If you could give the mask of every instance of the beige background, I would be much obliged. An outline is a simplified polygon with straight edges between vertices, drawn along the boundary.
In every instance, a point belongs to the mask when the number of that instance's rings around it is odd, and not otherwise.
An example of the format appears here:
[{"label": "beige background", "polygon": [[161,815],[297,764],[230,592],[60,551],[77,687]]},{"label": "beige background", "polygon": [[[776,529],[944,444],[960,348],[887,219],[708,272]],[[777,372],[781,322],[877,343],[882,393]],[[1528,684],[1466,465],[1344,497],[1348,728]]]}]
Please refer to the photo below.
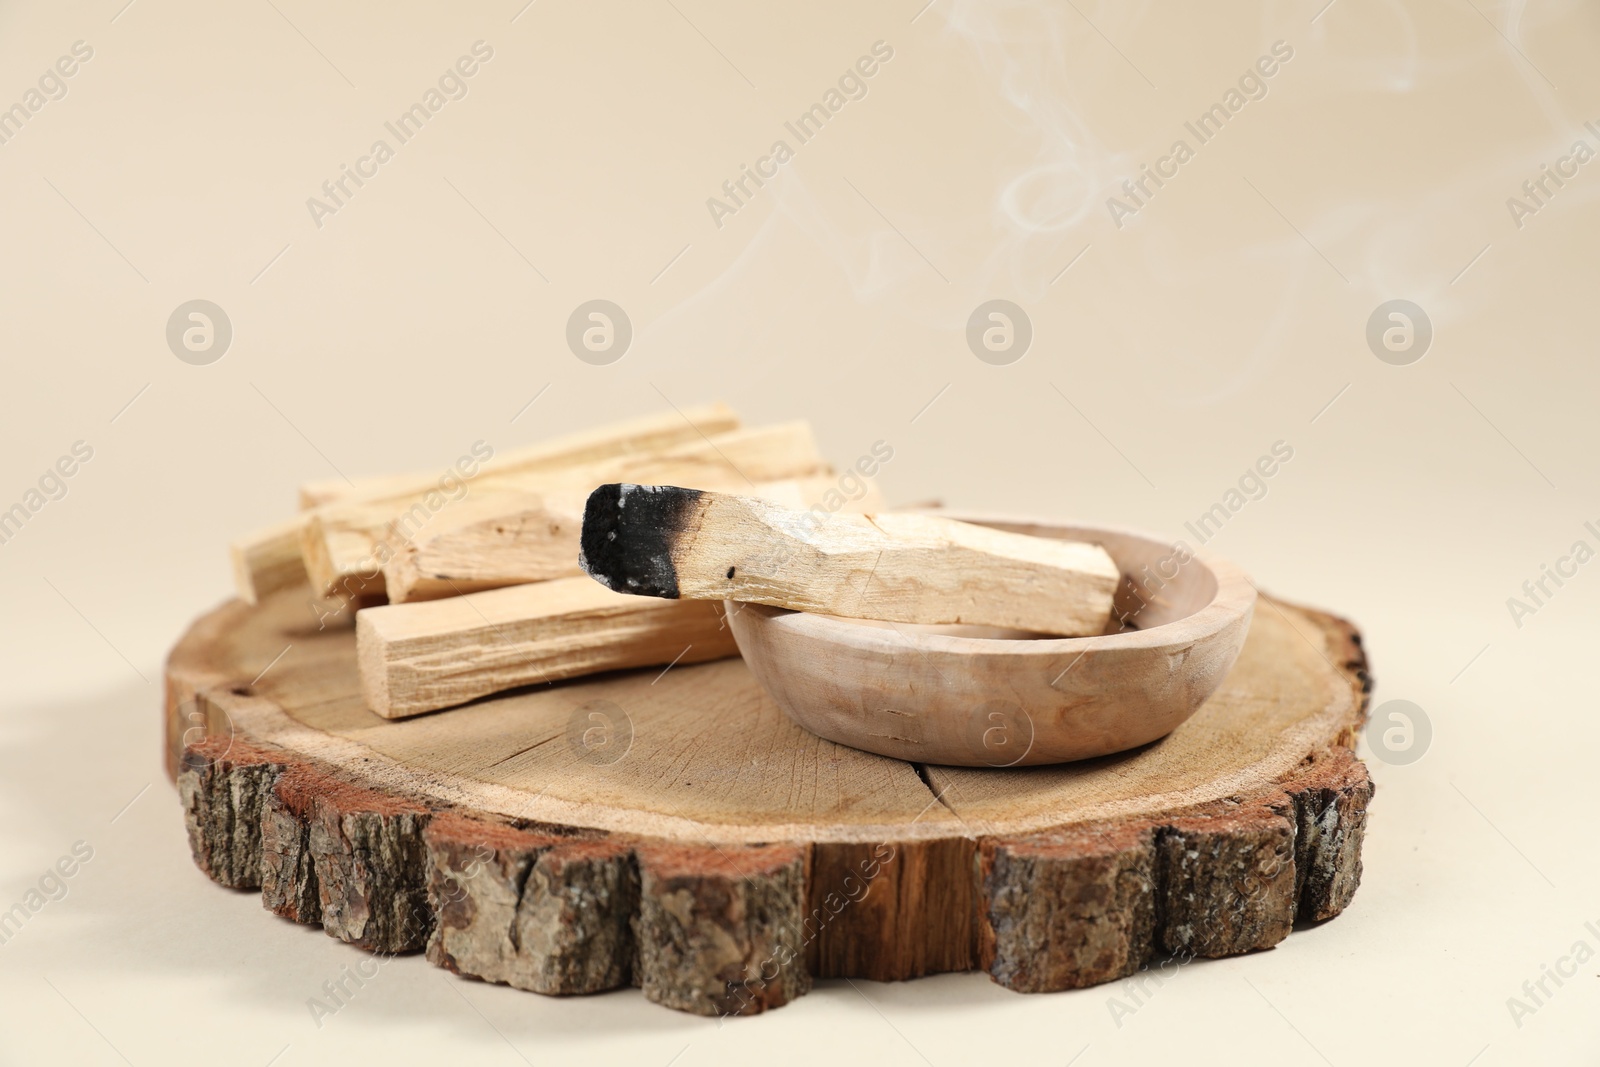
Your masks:
[{"label": "beige background", "polygon": [[[460,5],[100,1],[0,5],[0,105],[16,101],[79,39],[95,54],[0,152],[0,301],[7,403],[0,424],[0,509],[14,503],[80,438],[95,455],[0,553],[5,698],[0,720],[0,907],[8,907],[80,838],[95,856],[0,954],[0,1059],[13,1063],[441,1061],[966,1063],[995,1052],[1036,1063],[1593,1063],[1596,961],[1518,1026],[1506,1002],[1600,922],[1592,826],[1599,565],[1583,569],[1519,629],[1505,603],[1599,519],[1593,314],[1599,162],[1585,168],[1518,229],[1505,202],[1600,119],[1594,8],[1558,2],[1147,4],[986,3],[749,5],[708,0]],[[1383,699],[1414,700],[1433,721],[1432,746],[1410,766],[1379,762],[1363,887],[1345,916],[1254,957],[1193,964],[1118,1026],[1108,1006],[1119,987],[1024,998],[971,974],[894,985],[830,982],[781,1012],[724,1026],[649,1006],[636,991],[565,1002],[454,979],[414,958],[400,960],[319,1030],[304,1002],[359,954],[209,884],[192,868],[157,749],[160,661],[189,618],[229,594],[225,541],[286,511],[301,480],[442,465],[480,438],[502,448],[611,417],[719,398],[754,420],[809,417],[831,457],[847,464],[880,438],[896,449],[881,478],[889,497],[1118,523],[1177,537],[1279,439],[1295,456],[1211,543],[1280,595],[1334,608],[1364,626]],[[1280,39],[1295,58],[1122,229],[1104,202]],[[749,204],[718,229],[704,203],[880,39],[895,56]],[[305,202],[480,39],[495,51],[467,87],[319,230]],[[580,363],[562,340],[571,309],[599,296],[626,308],[636,337],[614,366]],[[221,304],[235,328],[231,350],[209,367],[180,363],[163,339],[170,312],[195,297]],[[1024,306],[1036,337],[1019,363],[990,367],[966,349],[967,314],[996,296]],[[1437,333],[1420,363],[1390,367],[1366,348],[1367,316],[1393,297],[1420,303]]]}]

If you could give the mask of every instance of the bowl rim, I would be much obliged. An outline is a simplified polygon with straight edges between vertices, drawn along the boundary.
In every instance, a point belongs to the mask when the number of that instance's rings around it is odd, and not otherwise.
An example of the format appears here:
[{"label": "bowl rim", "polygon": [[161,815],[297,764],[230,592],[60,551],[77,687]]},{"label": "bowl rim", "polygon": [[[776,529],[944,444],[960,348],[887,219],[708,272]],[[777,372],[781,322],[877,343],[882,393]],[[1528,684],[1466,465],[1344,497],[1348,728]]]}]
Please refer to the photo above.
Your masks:
[{"label": "bowl rim", "polygon": [[[853,620],[752,603],[723,602],[730,615],[750,611],[790,636],[853,646],[865,652],[905,653],[908,642],[915,651],[966,656],[1057,656],[1074,653],[1130,651],[1169,647],[1210,637],[1252,613],[1258,591],[1243,570],[1231,561],[1182,545],[1192,558],[1181,566],[1200,565],[1214,578],[1215,590],[1209,601],[1188,615],[1145,629],[1103,635],[1026,639],[962,636],[909,632],[894,626],[872,626]],[[1064,519],[1047,519],[1017,514],[926,509],[926,513],[973,523],[1068,527],[1137,539],[1175,551],[1180,544],[1137,530]]]}]

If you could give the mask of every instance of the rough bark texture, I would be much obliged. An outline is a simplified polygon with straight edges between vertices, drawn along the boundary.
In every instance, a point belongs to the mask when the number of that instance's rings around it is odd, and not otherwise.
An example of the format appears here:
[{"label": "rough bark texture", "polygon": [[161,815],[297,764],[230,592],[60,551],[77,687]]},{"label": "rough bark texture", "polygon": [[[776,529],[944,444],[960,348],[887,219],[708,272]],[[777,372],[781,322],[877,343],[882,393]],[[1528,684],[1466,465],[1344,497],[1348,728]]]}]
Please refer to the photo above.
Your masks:
[{"label": "rough bark texture", "polygon": [[276,783],[274,812],[288,814],[305,832],[299,844],[305,851],[296,856],[295,874],[303,876],[305,852],[309,855],[322,924],[329,935],[374,951],[389,953],[420,950],[425,945],[433,923],[427,900],[425,850],[421,835],[430,811],[418,803],[348,784],[323,771],[299,762],[285,770]]},{"label": "rough bark texture", "polygon": [[1345,749],[1326,753],[1277,793],[1208,806],[1164,822],[1109,824],[1019,838],[983,840],[979,852],[984,908],[980,933],[981,965],[1001,984],[1026,993],[1094,985],[1131,975],[1161,955],[1219,957],[1271,947],[1289,934],[1297,918],[1320,920],[1335,916],[1349,903],[1360,880],[1360,851],[1372,786],[1364,766]]},{"label": "rough bark texture", "polygon": [[1300,781],[1304,787],[1293,793],[1297,830],[1296,851],[1298,918],[1318,922],[1339,915],[1352,900],[1362,875],[1361,853],[1367,818],[1367,808],[1376,790],[1363,764],[1346,754],[1341,752],[1320,763]]},{"label": "rough bark texture", "polygon": [[1136,972],[1150,954],[1155,928],[1155,836],[1149,827],[1110,825],[1016,839],[985,839],[979,856],[986,904],[981,939],[983,965],[997,982],[1019,992],[1040,992],[1082,987],[1114,980]]},{"label": "rough bark texture", "polygon": [[216,738],[188,748],[177,779],[191,851],[197,866],[216,882],[233,889],[260,888],[262,875],[262,817],[267,797],[281,767],[260,749],[241,743],[235,746],[232,738]]},{"label": "rough bark texture", "polygon": [[263,905],[275,914],[300,923],[319,926],[322,922],[321,900],[309,839],[309,827],[274,791],[269,792],[263,809],[261,838],[263,851],[261,881]]},{"label": "rough bark texture", "polygon": [[646,845],[637,849],[642,900],[637,922],[641,987],[649,1000],[701,1015],[752,1015],[787,1003],[808,991],[812,983],[804,961],[805,848],[780,845],[720,849],[671,845]]},{"label": "rough bark texture", "polygon": [[1292,930],[1295,911],[1294,823],[1262,800],[1237,805],[1226,805],[1171,822],[1156,833],[1156,948],[1173,955],[1221,957],[1273,946]]},{"label": "rough bark texture", "polygon": [[260,888],[265,908],[300,923],[323,925],[330,935],[377,952],[392,953],[423,948],[432,927],[432,912],[427,903],[422,829],[430,811],[422,804],[344,782],[327,769],[272,748],[229,738],[203,741],[185,749],[178,781],[193,858],[202,871],[221,884],[237,888]]},{"label": "rough bark texture", "polygon": [[630,847],[623,843],[545,835],[479,819],[447,813],[434,819],[425,833],[429,872],[428,895],[438,920],[427,946],[427,959],[458,973],[545,994],[585,994],[628,985],[636,953],[630,921],[638,908],[638,878]]}]

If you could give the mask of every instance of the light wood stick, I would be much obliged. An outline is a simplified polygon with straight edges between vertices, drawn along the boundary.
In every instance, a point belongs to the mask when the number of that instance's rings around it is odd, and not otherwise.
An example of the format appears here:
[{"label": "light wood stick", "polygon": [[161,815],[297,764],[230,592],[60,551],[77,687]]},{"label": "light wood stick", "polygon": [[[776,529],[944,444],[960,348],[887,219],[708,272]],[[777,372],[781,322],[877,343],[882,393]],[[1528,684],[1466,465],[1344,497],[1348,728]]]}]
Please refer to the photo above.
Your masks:
[{"label": "light wood stick", "polygon": [[[740,490],[754,482],[815,475],[827,470],[808,424],[801,421],[772,426],[741,429],[685,442],[663,450],[618,455],[590,463],[484,473],[474,480],[470,490],[577,495],[610,480],[678,482],[718,490]],[[337,503],[315,510],[301,530],[300,549],[313,588],[330,595],[376,594],[385,591],[383,568],[433,516],[448,512],[470,492],[463,483],[452,497],[437,492],[397,504],[386,501]]]},{"label": "light wood stick", "polygon": [[510,689],[610,670],[679,663],[689,664],[738,654],[717,603],[641,599],[614,593],[583,576],[505,588],[424,603],[380,606],[357,613],[357,657],[363,693],[370,709],[384,718],[398,719],[451,706]]},{"label": "light wood stick", "polygon": [[1097,545],[1026,536],[929,515],[895,514],[818,514],[785,509],[757,499],[675,487],[609,484],[596,489],[587,502],[581,539],[581,564],[593,578],[617,591],[655,597],[738,600],[825,614],[907,623],[992,625],[1069,636],[1103,633],[1121,576],[1107,553]]},{"label": "light wood stick", "polygon": [[[480,464],[478,477],[527,472],[584,464],[631,453],[648,453],[740,428],[740,417],[724,404],[716,403],[688,409],[684,414],[668,413],[607,425],[503,452]],[[307,510],[338,502],[401,500],[421,496],[438,487],[439,471],[414,471],[410,473],[359,479],[352,483],[343,479],[320,479],[302,483],[299,488],[300,507]]]},{"label": "light wood stick", "polygon": [[[503,452],[474,467],[471,477],[543,471],[585,464],[628,453],[656,451],[738,428],[739,417],[723,404],[717,403],[624,421]],[[305,528],[316,511],[303,511],[291,519],[254,532],[235,541],[232,548],[237,595],[251,604],[270,591],[307,580],[304,566],[297,563]],[[432,471],[358,481],[354,486],[339,481],[345,492],[324,481],[301,487],[301,504],[392,504],[398,512],[438,490],[443,471]]]},{"label": "light wood stick", "polygon": [[230,545],[230,555],[237,594],[248,603],[256,604],[272,593],[307,582],[307,574],[302,559],[299,534],[303,522],[299,515],[241,537]]},{"label": "light wood stick", "polygon": [[[583,510],[589,489],[544,495],[507,493],[476,496],[440,513],[405,544],[383,568],[386,590],[391,604],[434,599],[476,591],[582,574],[578,559]],[[823,502],[830,494],[841,496],[836,478],[817,477],[760,483],[750,495],[790,508],[804,509]],[[844,510],[878,512],[884,504],[876,483],[859,479],[856,497],[844,501]]]}]

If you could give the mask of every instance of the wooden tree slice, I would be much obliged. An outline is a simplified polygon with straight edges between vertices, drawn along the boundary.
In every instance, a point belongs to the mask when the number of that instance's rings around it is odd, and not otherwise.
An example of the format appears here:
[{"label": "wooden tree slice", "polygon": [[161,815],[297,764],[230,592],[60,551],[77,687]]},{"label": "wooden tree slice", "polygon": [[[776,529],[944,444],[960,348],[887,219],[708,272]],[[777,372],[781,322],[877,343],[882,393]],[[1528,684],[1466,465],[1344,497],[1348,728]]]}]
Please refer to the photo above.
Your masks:
[{"label": "wooden tree slice", "polygon": [[829,743],[794,726],[765,695],[740,660],[620,673],[532,688],[447,712],[390,722],[371,713],[361,701],[352,628],[323,628],[306,587],[247,604],[232,601],[198,620],[171,653],[167,671],[167,742],[197,866],[222,885],[260,890],[266,908],[378,953],[417,951],[459,973],[547,994],[589,993],[633,984],[658,1003],[701,1014],[750,1013],[785,1004],[823,977],[893,980],[981,968],[1010,989],[1045,992],[1117,980],[1168,954],[1224,956],[1273,946],[1301,919],[1337,916],[1356,890],[1371,781],[1352,751],[1365,711],[1368,676],[1357,632],[1335,617],[1262,597],[1244,651],[1223,687],[1171,736],[1136,751],[1071,765],[1020,769],[957,769],[906,763]]}]

